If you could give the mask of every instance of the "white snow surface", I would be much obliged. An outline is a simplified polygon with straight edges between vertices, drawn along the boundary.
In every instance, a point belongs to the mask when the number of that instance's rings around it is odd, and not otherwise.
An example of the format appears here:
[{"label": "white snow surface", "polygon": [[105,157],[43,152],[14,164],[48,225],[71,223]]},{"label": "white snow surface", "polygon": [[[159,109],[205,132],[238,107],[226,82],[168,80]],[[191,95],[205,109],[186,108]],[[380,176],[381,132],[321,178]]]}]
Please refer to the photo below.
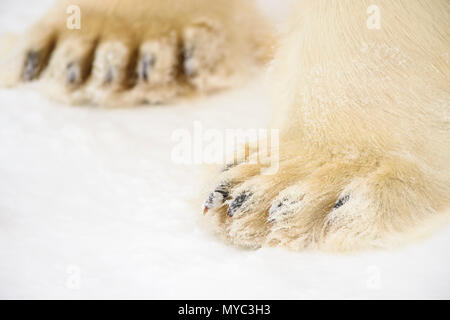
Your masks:
[{"label": "white snow surface", "polygon": [[[13,89],[0,89],[0,298],[63,299],[133,298],[162,299],[310,299],[323,298],[340,299],[450,298],[450,228],[446,227],[429,239],[400,249],[349,255],[292,252],[282,249],[243,250],[228,246],[219,241],[200,225],[201,209],[193,205],[199,190],[203,170],[201,166],[176,165],[171,161],[172,131],[182,128],[192,131],[194,120],[209,128],[263,128],[269,119],[270,105],[263,79],[256,79],[244,87],[209,97],[172,105],[110,110],[87,107],[71,107],[51,102],[26,86]],[[21,31],[46,10],[52,1],[0,0],[0,32]],[[266,11],[279,15],[286,11],[279,0],[260,0]]]}]

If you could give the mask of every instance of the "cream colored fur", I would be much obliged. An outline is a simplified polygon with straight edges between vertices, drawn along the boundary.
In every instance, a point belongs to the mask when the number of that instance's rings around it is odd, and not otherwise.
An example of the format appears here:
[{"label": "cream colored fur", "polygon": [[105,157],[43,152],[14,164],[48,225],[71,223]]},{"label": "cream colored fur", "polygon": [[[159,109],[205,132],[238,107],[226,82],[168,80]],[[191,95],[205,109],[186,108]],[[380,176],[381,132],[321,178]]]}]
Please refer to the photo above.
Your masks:
[{"label": "cream colored fur", "polygon": [[[273,128],[281,129],[279,171],[272,175],[262,175],[259,164],[238,163],[217,176],[213,190],[204,205],[208,220],[223,239],[242,247],[282,246],[294,249],[318,248],[326,250],[345,251],[401,244],[424,231],[433,222],[440,221],[450,203],[450,153],[449,26],[450,1],[378,0],[381,22],[381,29],[369,29],[366,24],[371,0],[297,0],[270,72],[274,96]],[[34,76],[35,58],[30,52],[39,52],[39,75],[56,98],[75,103],[84,101],[105,105],[163,101],[192,92],[207,92],[234,83],[241,72],[270,57],[274,43],[270,28],[249,1],[229,0],[96,0],[69,1],[82,7],[84,25],[80,31],[66,30],[65,25],[65,9],[69,2],[62,1],[36,26],[32,28],[26,40],[19,40],[2,73],[2,82],[11,85]],[[152,74],[141,73],[141,64],[152,63]],[[155,61],[142,59],[147,56],[159,58]]]},{"label": "cream colored fur", "polygon": [[[56,99],[75,104],[86,103],[107,106],[120,106],[166,102],[179,96],[188,96],[194,93],[211,92],[232,86],[250,74],[253,67],[269,59],[272,51],[271,28],[250,1],[233,0],[76,0],[59,0],[46,16],[31,28],[27,34],[15,45],[1,65],[0,84],[12,86],[24,80],[24,71],[30,52],[39,54],[39,71],[31,77],[41,79],[42,89]],[[81,14],[81,29],[67,29],[68,14],[66,9],[74,5],[79,6]],[[139,77],[139,66],[146,54],[153,54],[151,71],[145,78]],[[113,69],[113,80],[105,81],[109,68]],[[77,79],[68,83],[68,77]],[[189,54],[189,58],[183,58],[183,54]],[[183,73],[183,67],[191,71]]]},{"label": "cream colored fur", "polygon": [[[271,72],[274,90],[274,127],[281,129],[280,168],[277,174],[271,176],[261,175],[258,166],[241,164],[223,173],[216,181],[229,197],[220,205],[214,204],[208,214],[220,235],[231,242],[245,247],[284,246],[295,249],[314,248],[342,251],[390,246],[402,243],[426,229],[432,221],[437,221],[450,203],[450,156],[449,23],[450,1],[387,0],[377,1],[381,14],[381,30],[369,30],[366,25],[370,1],[298,0]],[[226,212],[237,203],[241,205],[228,218]]]}]

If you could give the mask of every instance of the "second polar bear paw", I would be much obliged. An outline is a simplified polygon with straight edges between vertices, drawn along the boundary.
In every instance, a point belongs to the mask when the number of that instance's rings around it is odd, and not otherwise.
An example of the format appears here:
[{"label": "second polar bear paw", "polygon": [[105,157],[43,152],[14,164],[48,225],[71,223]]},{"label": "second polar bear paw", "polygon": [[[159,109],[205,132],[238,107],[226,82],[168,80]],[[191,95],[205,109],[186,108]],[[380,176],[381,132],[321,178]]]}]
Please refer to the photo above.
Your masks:
[{"label": "second polar bear paw", "polygon": [[254,37],[247,32],[238,32],[235,19],[240,18],[232,12],[224,13],[205,2],[203,14],[201,5],[195,13],[178,7],[179,12],[171,12],[166,5],[151,0],[139,8],[132,8],[127,4],[126,9],[114,8],[113,14],[109,8],[94,8],[80,0],[80,4],[83,19],[79,29],[68,30],[65,19],[55,18],[58,12],[64,18],[63,6],[52,11],[32,28],[2,60],[2,78],[0,84],[9,85],[38,80],[44,90],[54,98],[73,104],[89,103],[106,106],[129,105],[144,103],[164,103],[176,97],[214,91],[231,86],[243,73],[244,65],[248,67],[257,56],[249,57],[258,50]]}]

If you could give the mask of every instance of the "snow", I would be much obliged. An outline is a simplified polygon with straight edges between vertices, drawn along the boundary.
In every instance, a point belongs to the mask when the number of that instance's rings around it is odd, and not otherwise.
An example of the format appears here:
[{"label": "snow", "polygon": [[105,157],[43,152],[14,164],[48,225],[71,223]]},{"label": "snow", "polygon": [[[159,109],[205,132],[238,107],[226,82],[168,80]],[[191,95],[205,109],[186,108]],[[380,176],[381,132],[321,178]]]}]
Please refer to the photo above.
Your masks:
[{"label": "snow", "polygon": [[[201,226],[202,214],[196,200],[202,181],[203,166],[174,164],[171,160],[172,133],[179,128],[192,131],[194,122],[198,121],[206,128],[263,128],[269,119],[270,109],[263,76],[239,89],[174,105],[113,110],[84,107],[71,107],[51,102],[26,86],[8,90],[0,89],[0,299],[39,298],[77,299],[81,298],[222,299],[385,298],[450,298],[450,228],[446,227],[431,238],[394,251],[383,251],[349,255],[334,255],[312,252],[298,253],[280,249],[241,250],[222,243]],[[52,1],[0,0],[0,27],[3,32],[21,30],[44,11]],[[272,9],[279,1],[265,0]]]}]

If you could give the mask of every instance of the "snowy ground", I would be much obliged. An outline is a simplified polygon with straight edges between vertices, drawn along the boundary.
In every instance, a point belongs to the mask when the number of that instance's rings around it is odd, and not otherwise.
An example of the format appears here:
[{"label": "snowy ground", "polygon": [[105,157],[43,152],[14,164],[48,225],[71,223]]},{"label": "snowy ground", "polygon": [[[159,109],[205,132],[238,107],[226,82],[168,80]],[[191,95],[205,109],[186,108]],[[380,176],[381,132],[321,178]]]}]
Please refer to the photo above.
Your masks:
[{"label": "snowy ground", "polygon": [[[0,298],[191,298],[276,299],[331,298],[450,298],[450,227],[430,239],[397,251],[368,253],[350,256],[337,256],[314,253],[294,253],[279,249],[245,251],[224,245],[203,229],[199,223],[201,211],[192,204],[197,195],[202,168],[197,166],[182,166],[171,163],[172,131],[182,128],[192,130],[194,121],[200,121],[204,127],[234,128],[245,127],[263,127],[268,120],[269,106],[260,80],[255,80],[244,88],[212,97],[171,106],[115,110],[69,107],[52,103],[28,88],[0,90]],[[0,0],[0,31],[19,31],[42,12],[51,1]]]}]

